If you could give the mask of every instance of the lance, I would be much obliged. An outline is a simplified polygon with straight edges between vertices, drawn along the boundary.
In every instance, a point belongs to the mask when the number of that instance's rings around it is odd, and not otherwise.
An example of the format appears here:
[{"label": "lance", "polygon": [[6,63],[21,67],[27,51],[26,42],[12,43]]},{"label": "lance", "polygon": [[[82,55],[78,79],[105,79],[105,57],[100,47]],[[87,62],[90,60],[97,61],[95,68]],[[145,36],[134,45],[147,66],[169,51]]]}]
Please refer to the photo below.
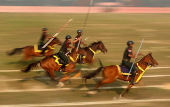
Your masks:
[{"label": "lance", "polygon": [[42,48],[45,48],[53,39],[58,36],[58,35],[68,24],[68,23],[72,21],[74,19],[69,19],[65,25],[61,28],[59,30],[53,37],[53,38],[49,39]]},{"label": "lance", "polygon": [[[90,11],[91,7],[93,3],[93,0],[91,0],[90,3],[88,11],[84,22],[83,31],[86,25],[87,21]],[[76,51],[77,51],[80,44],[80,41],[82,40],[79,40]]]},{"label": "lance", "polygon": [[84,41],[85,41],[90,37],[88,37],[86,38],[85,39]]},{"label": "lance", "polygon": [[[129,71],[130,74],[133,67],[136,60],[136,58],[139,52],[142,45],[144,41],[144,38],[141,42],[141,43],[137,52],[135,56],[135,58],[133,62]],[[128,80],[129,76],[129,74],[127,77]]]}]

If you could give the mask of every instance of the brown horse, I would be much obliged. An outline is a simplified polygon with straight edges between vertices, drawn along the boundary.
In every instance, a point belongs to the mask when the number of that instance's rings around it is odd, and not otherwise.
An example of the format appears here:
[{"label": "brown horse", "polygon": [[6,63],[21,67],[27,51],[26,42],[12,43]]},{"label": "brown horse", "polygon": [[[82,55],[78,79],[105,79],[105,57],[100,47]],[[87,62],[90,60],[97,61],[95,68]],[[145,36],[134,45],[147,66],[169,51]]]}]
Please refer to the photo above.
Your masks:
[{"label": "brown horse", "polygon": [[58,44],[58,45],[62,45],[62,43],[58,38],[54,38],[51,42],[51,44],[50,42],[48,46],[47,47],[47,51],[43,54],[45,55],[41,55],[41,49],[40,51],[34,48],[37,48],[35,44],[35,46],[27,46],[20,48],[16,48],[8,52],[7,51],[7,55],[11,56],[12,55],[23,53],[24,55],[24,60],[28,60],[32,58],[34,56],[49,56],[53,54],[54,46]]},{"label": "brown horse", "polygon": [[[94,60],[95,54],[97,54],[99,52],[103,52],[105,55],[108,51],[105,47],[105,46],[102,41],[97,41],[99,42],[94,42],[89,45],[88,47],[82,48],[81,48],[84,52],[85,50],[86,56],[86,57],[83,62],[88,63],[92,63],[96,60]],[[80,61],[80,56],[77,60],[77,63],[81,62]]]},{"label": "brown horse", "polygon": [[[128,81],[129,82],[131,78],[131,74],[125,75],[121,71],[118,65],[109,65],[111,66],[100,67],[96,70],[88,74],[83,77],[85,80],[86,82],[86,79],[89,79],[95,76],[96,76],[101,70],[104,78],[96,85],[96,86],[92,91],[88,91],[87,94],[95,94],[96,92],[95,90],[102,85],[105,84],[111,83],[115,81],[115,79],[119,79],[124,81]],[[143,57],[140,61],[136,63],[137,68],[138,66],[137,74],[135,78],[135,82],[139,82],[141,79],[146,70],[153,66],[154,66],[154,67],[158,65],[157,61],[152,57],[152,53],[148,53],[147,55]],[[119,98],[125,95],[130,90],[133,85],[129,84],[125,91],[117,97]],[[129,78],[126,77],[129,76]]]},{"label": "brown horse", "polygon": [[[54,73],[55,71],[59,71],[59,70],[62,65],[62,64],[56,62],[56,58],[53,57],[53,54],[52,56],[48,56],[41,60],[40,61],[29,64],[26,69],[20,71],[25,72],[29,72],[30,70],[35,68],[38,67],[39,64],[47,73],[51,79],[51,80],[56,81],[57,81]],[[65,73],[64,77],[59,80],[59,82],[58,86],[60,86],[60,87],[64,85],[62,82],[63,81],[65,81],[69,79],[70,77],[69,78],[69,73],[71,73],[75,71],[76,62],[77,54],[78,53],[78,54],[82,54],[81,50],[78,50],[78,52],[77,51],[75,47],[68,56],[70,60],[69,61],[69,65],[65,67],[65,70],[64,68]],[[80,73],[75,74],[78,76]]]}]

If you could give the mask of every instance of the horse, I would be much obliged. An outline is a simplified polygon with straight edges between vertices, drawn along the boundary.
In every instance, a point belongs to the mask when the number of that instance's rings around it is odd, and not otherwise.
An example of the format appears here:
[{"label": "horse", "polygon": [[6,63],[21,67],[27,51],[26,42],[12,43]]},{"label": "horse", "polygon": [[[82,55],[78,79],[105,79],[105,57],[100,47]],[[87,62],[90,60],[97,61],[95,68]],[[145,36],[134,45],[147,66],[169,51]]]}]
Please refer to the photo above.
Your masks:
[{"label": "horse", "polygon": [[[79,49],[83,49],[81,50],[85,51],[86,55],[86,58],[84,58],[83,62],[88,63],[92,63],[96,60],[94,60],[95,54],[97,54],[99,52],[103,52],[105,55],[108,51],[105,47],[105,46],[102,41],[97,41],[99,42],[94,42],[89,45],[89,46],[82,48]],[[78,63],[80,63],[80,57],[82,56],[78,57],[77,62]]]},{"label": "horse", "polygon": [[[29,64],[24,70],[20,70],[23,72],[27,72],[26,73],[33,69],[37,68],[39,65],[46,71],[48,75],[51,79],[53,81],[57,81],[57,79],[54,72],[56,71],[60,71],[59,70],[62,65],[62,63],[59,63],[59,57],[54,56],[56,57],[53,56],[55,55],[50,55],[52,56],[48,56],[39,61]],[[60,87],[64,86],[64,82],[63,84],[62,82],[67,80],[70,79],[69,73],[71,73],[75,71],[76,63],[77,53],[79,54],[83,54],[83,52],[82,51],[78,49],[78,52],[76,48],[76,47],[72,49],[70,53],[69,55],[68,53],[69,61],[69,65],[65,67],[64,72],[64,77],[60,79],[59,78],[59,82],[57,86]],[[75,77],[80,75],[80,72],[78,72],[75,76]]]},{"label": "horse", "polygon": [[58,45],[62,45],[62,43],[59,39],[55,37],[52,41],[48,44],[47,49],[43,55],[41,55],[42,50],[38,50],[37,47],[37,45],[31,46],[27,46],[20,48],[16,48],[8,52],[7,51],[7,55],[11,56],[16,54],[20,54],[23,53],[24,55],[24,60],[29,60],[34,56],[38,57],[39,56],[49,56],[53,54],[54,46],[58,44]]},{"label": "horse", "polygon": [[[91,79],[91,78],[96,76],[98,73],[102,71],[103,79],[97,84],[93,90],[87,92],[87,94],[94,94],[98,91],[95,90],[102,85],[105,84],[112,83],[117,79],[129,82],[131,79],[131,74],[129,73],[128,74],[126,73],[124,74],[121,69],[119,65],[116,65],[104,66],[101,64],[102,66],[90,73],[83,76],[83,78],[86,82],[86,79]],[[152,57],[152,53],[149,53],[143,57],[140,61],[135,64],[137,67],[138,68],[137,73],[135,77],[135,80],[134,81],[138,83],[140,80],[141,82],[142,77],[146,70],[153,66],[154,67],[158,65],[157,61]],[[122,97],[129,92],[129,90],[135,85],[129,84],[125,91],[121,93],[121,94],[117,96],[117,98],[121,98]],[[130,69],[126,68],[127,69],[129,70]]]}]

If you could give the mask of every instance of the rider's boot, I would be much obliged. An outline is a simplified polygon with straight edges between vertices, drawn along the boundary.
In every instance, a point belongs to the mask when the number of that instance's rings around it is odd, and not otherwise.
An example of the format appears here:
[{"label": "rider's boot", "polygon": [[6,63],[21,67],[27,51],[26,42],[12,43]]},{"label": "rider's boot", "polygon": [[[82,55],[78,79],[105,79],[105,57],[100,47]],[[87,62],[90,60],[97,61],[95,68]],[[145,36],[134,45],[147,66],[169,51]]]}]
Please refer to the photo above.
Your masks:
[{"label": "rider's boot", "polygon": [[60,72],[64,72],[63,68],[65,68],[65,64],[62,64],[62,65],[59,70]]},{"label": "rider's boot", "polygon": [[59,71],[65,74],[68,73],[64,70],[66,66],[68,66],[68,64],[64,64],[60,67]]},{"label": "rider's boot", "polygon": [[41,55],[45,55],[44,54],[46,50],[47,49],[43,48],[41,54]]},{"label": "rider's boot", "polygon": [[136,74],[136,71],[132,71],[132,76],[130,82],[131,85],[137,84],[137,82],[134,82]]}]

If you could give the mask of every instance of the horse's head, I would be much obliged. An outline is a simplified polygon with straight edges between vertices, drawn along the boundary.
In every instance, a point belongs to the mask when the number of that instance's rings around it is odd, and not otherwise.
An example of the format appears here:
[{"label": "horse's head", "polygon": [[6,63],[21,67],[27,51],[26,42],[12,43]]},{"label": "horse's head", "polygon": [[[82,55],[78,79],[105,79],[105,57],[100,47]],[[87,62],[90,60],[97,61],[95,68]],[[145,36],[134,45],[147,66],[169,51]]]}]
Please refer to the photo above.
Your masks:
[{"label": "horse's head", "polygon": [[55,44],[62,45],[62,43],[56,36],[51,42],[49,45],[54,45]]},{"label": "horse's head", "polygon": [[142,63],[152,66],[154,66],[154,67],[158,65],[157,61],[152,57],[152,53],[150,52],[145,56],[143,57],[141,61],[142,61]]},{"label": "horse's head", "polygon": [[97,41],[99,42],[91,43],[93,44],[90,46],[95,46],[97,51],[98,50],[99,50],[105,54],[109,51],[105,48],[105,47],[102,41]]}]

